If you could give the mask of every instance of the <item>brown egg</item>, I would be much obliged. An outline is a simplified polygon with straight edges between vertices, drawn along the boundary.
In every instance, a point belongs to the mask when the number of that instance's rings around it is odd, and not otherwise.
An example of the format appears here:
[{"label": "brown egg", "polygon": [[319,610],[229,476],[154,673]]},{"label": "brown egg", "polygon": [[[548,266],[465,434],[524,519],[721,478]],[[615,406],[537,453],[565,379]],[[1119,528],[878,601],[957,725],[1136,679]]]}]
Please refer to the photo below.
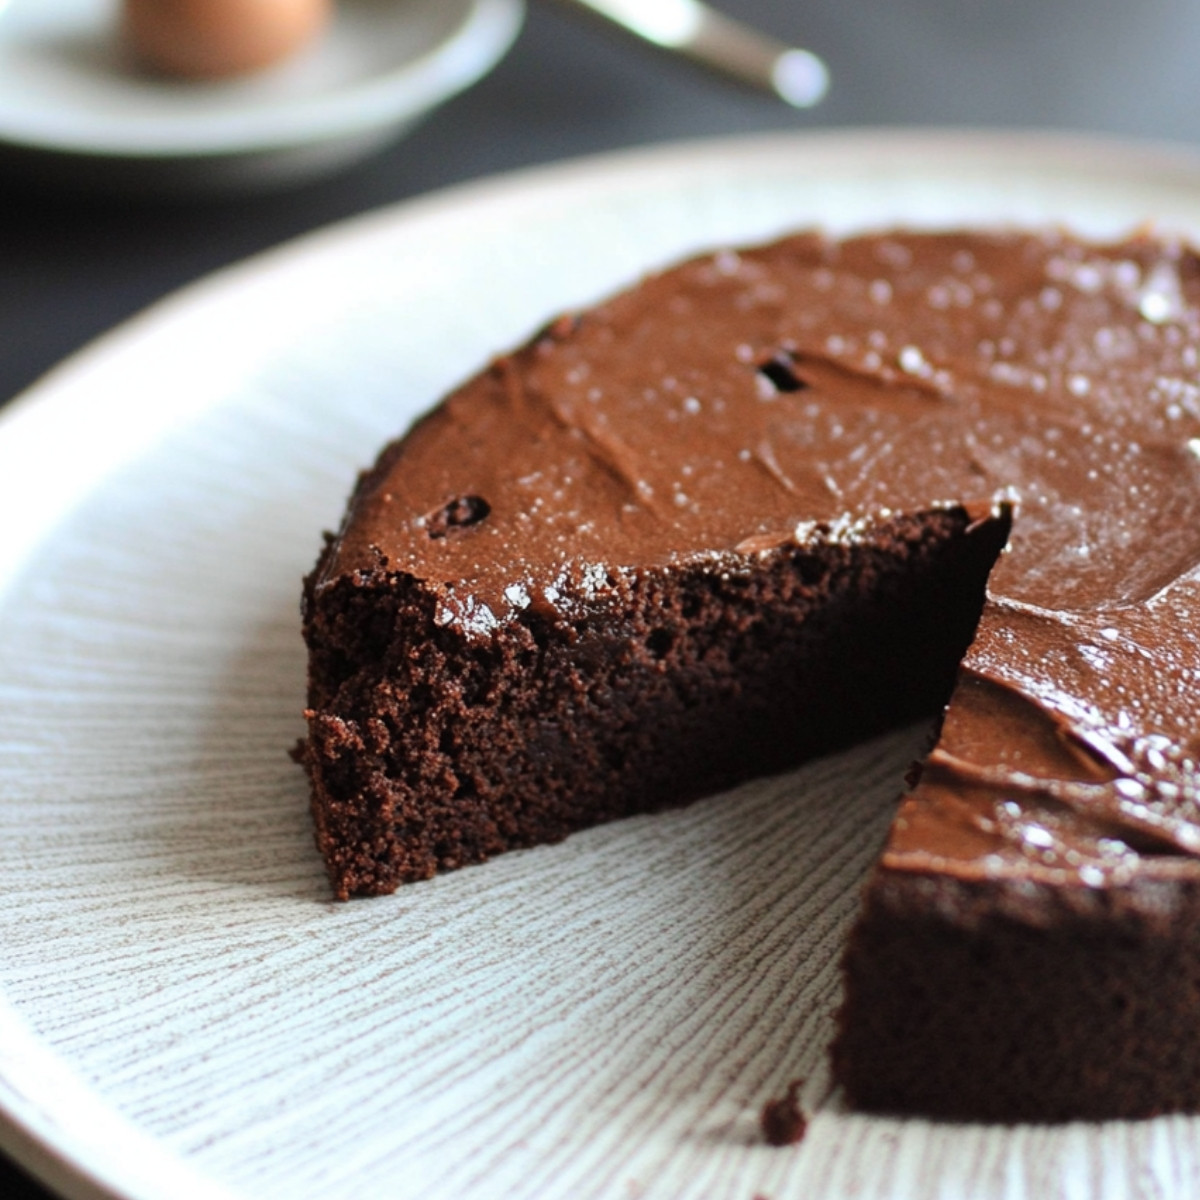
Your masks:
[{"label": "brown egg", "polygon": [[313,39],[328,20],[331,0],[125,0],[123,7],[123,29],[127,40],[142,62],[162,72],[192,79],[217,78],[256,70],[283,59]]}]

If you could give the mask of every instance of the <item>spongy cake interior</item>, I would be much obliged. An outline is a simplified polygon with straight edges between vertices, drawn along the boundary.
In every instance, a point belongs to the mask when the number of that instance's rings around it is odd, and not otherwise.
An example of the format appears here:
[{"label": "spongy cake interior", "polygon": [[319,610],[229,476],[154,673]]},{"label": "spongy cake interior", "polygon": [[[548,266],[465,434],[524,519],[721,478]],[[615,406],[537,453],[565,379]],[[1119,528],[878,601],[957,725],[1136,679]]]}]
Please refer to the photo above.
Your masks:
[{"label": "spongy cake interior", "polygon": [[[982,606],[986,577],[1008,534],[1005,514],[976,522],[960,507],[869,523],[846,535],[747,556],[714,556],[668,570],[608,571],[602,605],[531,605],[499,635],[474,639],[437,622],[437,597],[417,580],[385,571],[348,577],[308,602],[315,711],[339,715],[315,717],[306,753],[318,796],[314,811],[338,895],[381,891],[515,847],[552,841],[596,822],[682,803],[745,779],[782,769],[900,722],[940,712]],[[370,797],[370,807],[342,809],[343,797]]]}]

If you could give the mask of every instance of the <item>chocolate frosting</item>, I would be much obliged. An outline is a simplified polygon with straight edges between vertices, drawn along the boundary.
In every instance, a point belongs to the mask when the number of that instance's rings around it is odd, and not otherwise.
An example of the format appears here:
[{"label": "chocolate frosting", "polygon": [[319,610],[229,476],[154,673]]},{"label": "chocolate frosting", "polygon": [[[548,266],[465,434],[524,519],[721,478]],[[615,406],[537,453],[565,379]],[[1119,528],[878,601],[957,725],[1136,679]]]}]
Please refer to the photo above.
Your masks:
[{"label": "chocolate frosting", "polygon": [[793,544],[852,539],[887,514],[961,505],[982,518],[1004,505],[1014,514],[1010,544],[994,568],[977,636],[965,659],[938,743],[899,814],[883,861],[886,871],[946,873],[966,879],[1018,878],[1090,888],[1200,871],[1200,736],[1195,715],[1200,639],[1200,258],[1184,245],[1145,238],[1101,247],[1057,233],[880,234],[839,242],[808,234],[753,251],[715,253],[659,275],[578,318],[562,318],[515,355],[502,358],[428,416],[360,482],[347,522],[316,586],[379,568],[411,574],[434,591],[440,622],[480,639],[530,605],[559,610],[603,594],[610,574],[683,561],[743,562]]}]

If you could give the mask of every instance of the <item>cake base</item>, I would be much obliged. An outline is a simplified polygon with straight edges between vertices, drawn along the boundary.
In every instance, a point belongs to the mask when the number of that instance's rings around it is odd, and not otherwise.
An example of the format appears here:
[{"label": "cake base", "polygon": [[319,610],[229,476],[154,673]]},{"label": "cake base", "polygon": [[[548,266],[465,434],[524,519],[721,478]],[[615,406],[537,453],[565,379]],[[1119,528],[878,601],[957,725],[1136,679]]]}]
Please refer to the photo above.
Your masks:
[{"label": "cake base", "polygon": [[554,841],[601,821],[682,804],[741,781],[780,770],[912,719],[941,710],[983,603],[986,575],[1008,536],[1006,514],[975,521],[963,508],[947,508],[815,536],[807,546],[704,559],[657,570],[607,570],[604,604],[545,606],[530,604],[514,622],[480,640],[438,624],[436,595],[415,580],[382,568],[307,594],[306,631],[312,654],[312,705],[302,759],[312,779],[317,838],[337,896],[374,894],[511,849]]},{"label": "cake base", "polygon": [[1169,1111],[1200,1111],[1200,1049],[1195,1022],[1200,1000],[1200,882],[1163,878],[1105,890],[1063,889],[993,882],[973,883],[880,870],[872,880],[844,961],[845,993],[833,1055],[834,1073],[852,1106],[861,1110],[987,1121],[1056,1121],[1151,1117]]}]

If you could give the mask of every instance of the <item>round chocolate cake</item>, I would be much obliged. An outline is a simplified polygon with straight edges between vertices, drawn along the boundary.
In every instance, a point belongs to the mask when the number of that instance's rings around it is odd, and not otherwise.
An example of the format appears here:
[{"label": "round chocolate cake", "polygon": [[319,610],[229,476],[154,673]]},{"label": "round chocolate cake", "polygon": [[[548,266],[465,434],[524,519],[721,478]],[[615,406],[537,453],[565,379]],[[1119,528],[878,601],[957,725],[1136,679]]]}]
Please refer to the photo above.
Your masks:
[{"label": "round chocolate cake", "polygon": [[718,252],[667,271],[580,316],[565,317],[461,387],[361,477],[346,518],[305,585],[305,631],[310,650],[309,733],[301,754],[311,778],[318,841],[338,896],[376,892],[625,814],[678,804],[921,716],[944,713],[937,741],[901,805],[848,949],[834,1071],[855,1106],[989,1120],[1129,1116],[1200,1107],[1200,741],[1196,711],[1200,639],[1200,259],[1186,246],[1149,238],[1093,246],[1056,231],[791,237],[762,249]]}]

